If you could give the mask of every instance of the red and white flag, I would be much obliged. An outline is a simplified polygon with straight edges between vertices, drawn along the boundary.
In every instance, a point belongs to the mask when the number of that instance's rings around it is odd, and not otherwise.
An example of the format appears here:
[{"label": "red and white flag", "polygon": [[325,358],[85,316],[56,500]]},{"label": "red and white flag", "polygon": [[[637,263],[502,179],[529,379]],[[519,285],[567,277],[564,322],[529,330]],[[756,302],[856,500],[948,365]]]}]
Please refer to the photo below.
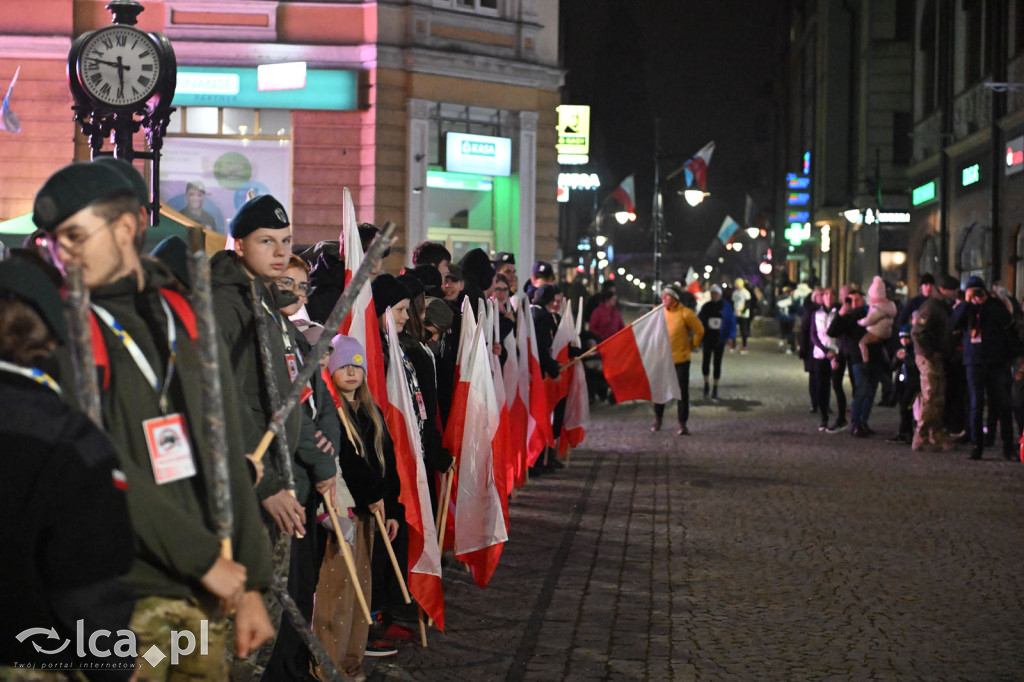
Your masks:
[{"label": "red and white flag", "polygon": [[658,306],[635,322],[610,337],[599,345],[604,375],[618,402],[637,399],[661,403],[680,398],[680,391],[674,366],[671,344],[663,306]]},{"label": "red and white flag", "polygon": [[[366,381],[374,399],[386,415],[388,410],[388,401],[382,348],[370,281],[366,280],[349,313],[345,318],[337,332],[353,337],[361,343],[366,351],[367,371]],[[345,285],[348,286],[364,255],[359,235],[354,205],[349,188],[343,188],[343,229],[341,243],[345,264]],[[334,384],[328,380],[329,387]]]},{"label": "red and white flag", "polygon": [[618,202],[630,213],[635,213],[635,199],[634,174],[629,174],[612,193],[611,197]]},{"label": "red and white flag", "polygon": [[440,553],[433,519],[416,413],[405,377],[403,355],[395,326],[389,308],[386,314],[389,344],[389,365],[391,369],[386,380],[387,400],[390,406],[386,413],[386,422],[393,441],[398,472],[401,484],[399,500],[404,506],[408,533],[408,564],[407,581],[410,592],[417,602],[443,632],[444,626],[444,609],[441,579]]},{"label": "red and white flag", "polygon": [[[589,421],[589,399],[583,362],[578,362],[561,373],[570,375],[562,430],[558,444],[558,455],[564,455],[570,447],[577,447],[584,439],[586,426]],[[568,317],[568,325],[573,331],[572,345],[581,346],[580,333],[583,311],[583,302],[580,298],[579,313],[574,325],[572,307],[568,304],[563,324]]]},{"label": "red and white flag", "polygon": [[551,421],[552,412],[549,406],[539,360],[539,354],[531,307],[525,295],[520,293],[520,311],[519,315],[520,335],[518,339],[520,380],[519,385],[519,394],[526,397],[526,467],[532,467],[545,448],[554,444]]},{"label": "red and white flag", "polygon": [[686,162],[684,166],[692,175],[695,183],[702,190],[706,189],[706,172],[712,155],[715,149],[715,142],[711,141],[704,146],[697,154]]},{"label": "red and white flag", "polygon": [[[501,499],[506,527],[508,527],[508,495],[512,492],[515,473],[515,460],[510,439],[511,430],[507,392],[507,380],[499,355],[493,353],[493,344],[501,344],[500,317],[500,306],[496,300],[492,299],[488,302],[491,336],[488,347],[495,393],[499,409],[499,427],[494,449],[495,455],[495,477]],[[510,362],[507,356],[506,365]]]},{"label": "red and white flag", "polygon": [[521,318],[530,312],[525,297],[516,296],[513,300],[518,312],[516,333],[506,337],[504,344],[508,355],[504,369],[506,400],[509,406],[509,435],[510,455],[513,459],[514,487],[522,487],[526,481],[527,457],[527,431],[529,396],[529,388],[528,373],[523,373],[522,369],[526,362],[526,356],[520,348],[520,339],[525,338],[525,321]]},{"label": "red and white flag", "polygon": [[488,319],[483,315],[476,328],[462,373],[463,381],[468,387],[465,410],[465,420],[459,464],[458,488],[454,530],[454,554],[470,567],[475,581],[481,588],[486,587],[497,565],[504,542],[508,540],[505,516],[498,479],[503,477],[497,472],[500,462],[496,461],[495,453],[500,447],[500,410],[496,393],[491,358],[495,357],[487,341]]}]

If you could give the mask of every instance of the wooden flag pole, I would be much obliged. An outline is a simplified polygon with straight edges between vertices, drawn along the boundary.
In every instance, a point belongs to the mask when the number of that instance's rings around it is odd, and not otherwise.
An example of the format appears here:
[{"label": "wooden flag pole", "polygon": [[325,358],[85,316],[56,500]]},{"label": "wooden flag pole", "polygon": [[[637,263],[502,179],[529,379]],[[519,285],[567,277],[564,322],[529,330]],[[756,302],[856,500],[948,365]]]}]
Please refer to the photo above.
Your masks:
[{"label": "wooden flag pole", "polygon": [[328,496],[324,496],[324,501],[332,522],[350,578],[360,606],[367,624],[372,625],[373,621],[364,595],[362,590],[356,569],[354,558],[350,548],[341,531],[340,526],[336,512]]},{"label": "wooden flag pole", "polygon": [[438,532],[438,543],[439,553],[443,553],[443,547],[448,515],[448,510],[452,487],[455,474],[454,469],[449,472],[445,492],[443,498],[443,507],[441,511],[440,524]]},{"label": "wooden flag pole", "polygon": [[411,599],[403,574],[387,532],[385,522],[383,517],[379,511],[375,511],[374,514],[383,539],[383,541],[395,572],[405,603],[410,605]]},{"label": "wooden flag pole", "polygon": [[424,619],[424,612],[421,606],[418,606],[418,622],[420,634],[422,648],[427,648],[427,644],[426,629]]},{"label": "wooden flag pole", "polygon": [[[435,529],[439,535],[441,518],[443,507],[439,500],[435,515]],[[440,489],[443,490],[447,484],[448,473],[446,472],[441,474]]]}]

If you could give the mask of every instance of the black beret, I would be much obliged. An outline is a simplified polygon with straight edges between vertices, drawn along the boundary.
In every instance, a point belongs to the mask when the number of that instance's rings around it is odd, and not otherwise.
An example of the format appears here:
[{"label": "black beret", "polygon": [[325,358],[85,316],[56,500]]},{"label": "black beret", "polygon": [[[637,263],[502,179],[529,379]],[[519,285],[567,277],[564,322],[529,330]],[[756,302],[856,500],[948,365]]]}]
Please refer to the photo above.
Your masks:
[{"label": "black beret", "polygon": [[537,288],[533,295],[533,304],[543,307],[552,302],[559,291],[558,286],[551,284],[546,284],[538,288]]},{"label": "black beret", "polygon": [[230,237],[237,239],[241,239],[260,228],[281,229],[289,227],[290,223],[286,212],[282,204],[271,195],[267,194],[255,197],[244,204],[235,215],[231,222],[230,229]]},{"label": "black beret", "polygon": [[502,265],[515,264],[515,257],[513,253],[509,252],[501,252],[497,253],[493,262],[496,268]]},{"label": "black beret", "polygon": [[175,235],[171,235],[159,242],[150,253],[150,257],[164,264],[179,281],[187,287],[191,287],[191,281],[188,264],[189,250],[185,240]]},{"label": "black beret", "polygon": [[404,286],[408,289],[411,298],[425,294],[425,288],[422,282],[412,274],[406,273],[395,278]]},{"label": "black beret", "polygon": [[94,163],[106,164],[124,176],[132,185],[134,189],[136,198],[145,206],[148,206],[150,202],[149,189],[144,178],[133,165],[125,161],[109,156],[103,156],[94,160]]},{"label": "black beret", "polygon": [[372,282],[371,287],[374,300],[375,310],[377,316],[383,315],[387,308],[392,307],[404,299],[409,299],[411,296],[409,290],[394,276],[385,273],[377,276]]},{"label": "black beret", "polygon": [[33,209],[33,221],[39,228],[51,232],[61,223],[79,211],[95,203],[123,196],[137,197],[137,185],[130,179],[129,172],[121,169],[110,163],[81,162],[71,164],[54,173],[44,184],[36,196]]},{"label": "black beret", "polygon": [[8,292],[34,308],[55,337],[62,343],[67,342],[67,329],[62,302],[58,289],[39,267],[20,257],[14,257],[0,262],[0,292]]},{"label": "black beret", "polygon": [[431,298],[426,300],[425,312],[426,322],[430,324],[439,330],[443,330],[451,328],[454,318],[454,314],[451,308],[443,299],[437,298]]},{"label": "black beret", "polygon": [[464,277],[475,284],[482,290],[487,290],[492,286],[495,269],[486,252],[479,248],[475,248],[467,252],[459,262],[464,274]]}]

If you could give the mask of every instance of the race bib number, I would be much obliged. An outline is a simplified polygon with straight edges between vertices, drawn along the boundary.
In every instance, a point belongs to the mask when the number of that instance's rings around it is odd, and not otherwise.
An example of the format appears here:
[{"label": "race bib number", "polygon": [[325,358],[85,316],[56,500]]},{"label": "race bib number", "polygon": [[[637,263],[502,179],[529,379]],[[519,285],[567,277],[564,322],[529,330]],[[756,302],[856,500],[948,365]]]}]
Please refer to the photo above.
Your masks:
[{"label": "race bib number", "polygon": [[180,414],[172,414],[143,421],[144,432],[156,483],[164,484],[194,476],[197,472],[185,426],[184,417]]},{"label": "race bib number", "polygon": [[718,317],[709,318],[709,322],[708,327],[712,330],[720,330],[722,323],[722,318]]}]

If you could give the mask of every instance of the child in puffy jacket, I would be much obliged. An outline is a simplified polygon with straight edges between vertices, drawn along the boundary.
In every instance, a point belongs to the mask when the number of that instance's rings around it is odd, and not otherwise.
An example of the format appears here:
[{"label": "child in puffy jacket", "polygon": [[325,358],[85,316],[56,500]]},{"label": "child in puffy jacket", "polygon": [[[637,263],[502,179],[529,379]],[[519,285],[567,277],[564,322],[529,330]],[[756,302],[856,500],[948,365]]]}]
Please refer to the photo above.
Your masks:
[{"label": "child in puffy jacket", "polygon": [[859,342],[861,352],[864,362],[868,362],[868,348],[869,344],[891,339],[893,326],[897,311],[895,304],[887,299],[884,283],[880,276],[875,276],[868,290],[869,307],[867,315],[858,321],[859,325],[867,328],[867,332]]}]

